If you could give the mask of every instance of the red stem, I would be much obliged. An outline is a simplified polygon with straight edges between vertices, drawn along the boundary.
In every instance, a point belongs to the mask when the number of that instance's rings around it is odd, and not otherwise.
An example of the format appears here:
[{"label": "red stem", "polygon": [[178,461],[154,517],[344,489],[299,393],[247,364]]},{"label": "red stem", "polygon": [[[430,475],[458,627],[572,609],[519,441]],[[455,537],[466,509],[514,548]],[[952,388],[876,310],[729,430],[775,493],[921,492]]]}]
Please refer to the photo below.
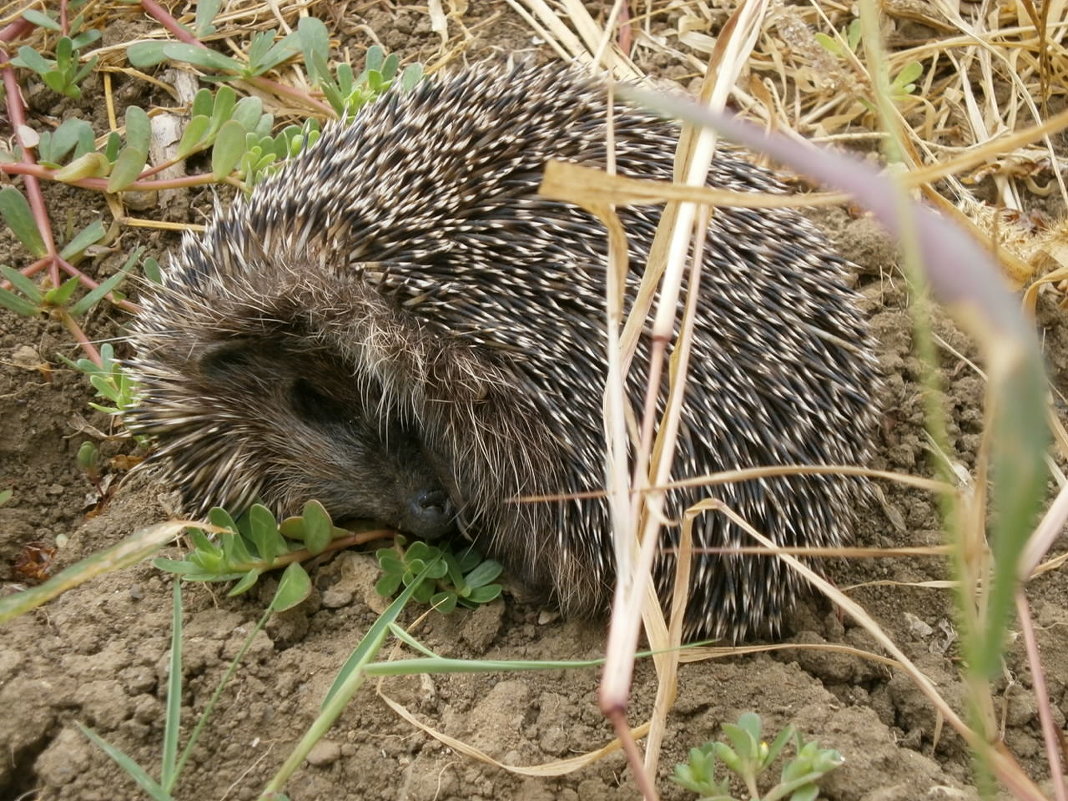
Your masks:
[{"label": "red stem", "polygon": [[[216,182],[211,174],[199,174],[179,178],[153,181],[137,180],[123,187],[123,191],[140,190],[146,191],[202,185]],[[0,165],[0,171],[9,174],[20,174],[42,179],[55,181],[55,170],[43,167],[38,164],[26,165],[28,164],[7,163]],[[74,181],[64,182],[68,185],[105,192],[109,181],[103,178],[85,178]]]},{"label": "red stem", "polygon": [[[20,89],[6,52],[0,50],[0,71],[2,71],[8,112],[16,142],[20,146],[22,162],[27,165],[36,166],[32,149],[26,146],[22,137],[22,130],[26,123]],[[36,177],[30,174],[24,174],[24,181],[33,216],[44,241],[48,255],[54,259],[57,254],[50,221],[46,210],[40,185]],[[50,265],[50,277],[54,286],[59,286],[59,265],[54,263]],[[4,29],[4,34],[8,33],[14,28],[15,24]]]},{"label": "red stem", "polygon": [[168,10],[154,0],[141,0],[142,7],[148,15],[155,19],[178,40],[186,43],[204,47],[200,41],[177,22]]},{"label": "red stem", "polygon": [[12,42],[21,37],[33,29],[34,25],[25,19],[20,17],[19,19],[0,30],[0,41],[5,42]]},{"label": "red stem", "polygon": [[1064,782],[1056,724],[1052,717],[1050,696],[1048,691],[1029,607],[1025,594],[1021,587],[1016,594],[1016,606],[1028,662],[1032,677],[1032,689],[1035,699],[1051,774],[1051,783],[1056,801],[1068,801],[1068,788]]},{"label": "red stem", "polygon": [[102,366],[102,360],[98,351],[78,324],[65,309],[59,308],[55,312],[64,325],[73,336],[91,361],[98,366]]}]

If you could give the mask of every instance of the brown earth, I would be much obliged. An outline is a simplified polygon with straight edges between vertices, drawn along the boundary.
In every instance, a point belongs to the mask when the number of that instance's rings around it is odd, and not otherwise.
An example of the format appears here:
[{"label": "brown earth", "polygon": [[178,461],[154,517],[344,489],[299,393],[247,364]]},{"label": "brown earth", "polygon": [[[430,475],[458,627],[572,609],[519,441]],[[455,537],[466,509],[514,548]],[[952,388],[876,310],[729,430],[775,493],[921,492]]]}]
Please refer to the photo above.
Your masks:
[{"label": "brown earth", "polygon": [[[142,797],[134,782],[76,729],[77,721],[92,727],[156,775],[161,746],[171,606],[170,578],[144,563],[91,582],[3,628],[0,657],[0,801],[24,797],[83,800]],[[788,723],[842,753],[847,762],[824,783],[823,796],[838,801],[977,798],[970,756],[957,735],[941,728],[927,701],[904,675],[855,656],[796,647],[684,666],[661,762],[659,788],[668,800],[694,797],[666,780],[674,764],[745,710],[758,711],[772,731]],[[78,355],[61,325],[0,314],[0,489],[13,488],[13,501],[0,508],[0,578],[7,589],[20,586],[12,565],[32,543],[58,548],[58,564],[69,564],[165,517],[158,487],[135,480],[112,496],[99,515],[96,490],[75,465],[74,454],[86,437],[79,418],[106,432],[111,421],[88,408],[88,383],[55,357]],[[315,593],[298,608],[277,617],[260,633],[221,702],[181,782],[178,798],[254,799],[311,721],[333,677],[383,605],[371,590],[376,571],[370,555],[346,553],[312,569]],[[286,789],[292,799],[491,799],[631,799],[638,794],[618,753],[561,778],[525,778],[463,756],[399,718],[366,686]],[[613,736],[597,709],[595,669],[533,673],[419,676],[387,680],[382,689],[428,724],[511,765],[537,765],[599,748]],[[903,281],[895,270],[896,250],[870,221],[833,210],[818,219],[859,268],[858,277],[887,377],[877,467],[926,475],[931,461]],[[965,707],[949,593],[914,584],[947,577],[941,560],[888,558],[837,564],[831,572],[888,632],[959,710]],[[566,621],[508,597],[478,611],[430,617],[416,635],[444,656],[495,659],[582,659],[600,656],[604,637],[600,623]],[[186,587],[183,711],[186,735],[274,588],[269,579],[249,597],[232,600],[210,585]],[[983,381],[959,355],[975,351],[952,325],[940,320],[942,372],[947,388],[952,463],[972,469],[982,428]],[[857,541],[875,547],[938,544],[943,536],[932,497],[894,484],[881,484],[881,499],[863,510]],[[1063,730],[1068,709],[1068,573],[1063,568],[1034,581],[1030,591],[1056,722]],[[1006,745],[1040,782],[1046,769],[1029,671],[1014,645],[997,689]],[[795,614],[789,644],[840,643],[876,652],[872,639],[820,600],[810,599]],[[356,24],[367,21],[389,49],[415,55],[434,42],[422,12],[401,8],[388,18],[344,16],[343,32],[354,45],[367,43]],[[52,186],[46,193],[53,219],[78,228],[106,208],[90,194]],[[479,35],[485,51],[530,49],[527,30],[504,5]],[[1063,386],[1068,358],[1068,326],[1052,306],[1039,315],[1054,385]],[[630,720],[640,723],[650,712],[656,684],[650,664],[638,665]],[[209,199],[182,194],[153,216],[196,221]],[[130,231],[120,241],[122,253],[141,243],[161,258],[175,239]],[[122,315],[102,312],[87,327],[98,340],[122,335]],[[97,276],[115,270],[123,254],[97,258]],[[128,441],[102,441],[104,455],[130,451]],[[92,108],[100,80],[92,78],[83,109]],[[16,251],[5,230],[0,253]]]}]

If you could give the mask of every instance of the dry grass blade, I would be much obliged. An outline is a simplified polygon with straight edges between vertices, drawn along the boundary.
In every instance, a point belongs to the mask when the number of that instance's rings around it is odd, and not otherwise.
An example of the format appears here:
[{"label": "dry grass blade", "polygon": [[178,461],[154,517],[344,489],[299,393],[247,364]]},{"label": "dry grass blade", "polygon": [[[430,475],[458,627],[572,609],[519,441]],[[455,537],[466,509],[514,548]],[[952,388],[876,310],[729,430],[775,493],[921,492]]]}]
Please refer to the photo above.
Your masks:
[{"label": "dry grass blade", "polygon": [[[410,724],[457,752],[477,760],[517,775],[540,777],[562,776],[588,766],[619,750],[622,746],[620,740],[616,739],[594,751],[571,758],[533,766],[519,766],[502,763],[483,751],[422,722],[405,707],[379,690],[378,695],[391,709]],[[628,735],[632,740],[639,740],[648,733],[649,724],[647,723],[629,730]]]}]

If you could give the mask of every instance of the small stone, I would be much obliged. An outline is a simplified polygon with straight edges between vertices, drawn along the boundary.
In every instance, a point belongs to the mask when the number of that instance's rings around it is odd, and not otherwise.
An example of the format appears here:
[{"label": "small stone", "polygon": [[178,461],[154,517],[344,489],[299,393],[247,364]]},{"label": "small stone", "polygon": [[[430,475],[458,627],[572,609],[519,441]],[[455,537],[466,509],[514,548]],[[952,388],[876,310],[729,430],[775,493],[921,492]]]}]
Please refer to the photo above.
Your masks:
[{"label": "small stone", "polygon": [[307,762],[313,766],[320,767],[330,765],[339,759],[341,755],[341,746],[336,742],[328,740],[320,740],[311,750],[307,757]]},{"label": "small stone", "polygon": [[71,728],[65,728],[37,758],[34,765],[37,778],[44,787],[58,787],[68,784],[87,770],[90,764],[90,754],[91,744],[78,732]]},{"label": "small stone", "polygon": [[32,347],[25,345],[20,345],[14,349],[11,355],[11,362],[16,366],[25,369],[39,369],[45,365],[39,353]]},{"label": "small stone", "polygon": [[931,637],[934,632],[933,628],[914,614],[906,612],[904,616],[905,617],[906,625],[911,634],[917,639],[922,640],[926,640]]},{"label": "small stone", "polygon": [[321,603],[324,608],[333,609],[344,607],[352,603],[354,595],[351,590],[336,587],[332,587],[323,591],[321,597]]}]

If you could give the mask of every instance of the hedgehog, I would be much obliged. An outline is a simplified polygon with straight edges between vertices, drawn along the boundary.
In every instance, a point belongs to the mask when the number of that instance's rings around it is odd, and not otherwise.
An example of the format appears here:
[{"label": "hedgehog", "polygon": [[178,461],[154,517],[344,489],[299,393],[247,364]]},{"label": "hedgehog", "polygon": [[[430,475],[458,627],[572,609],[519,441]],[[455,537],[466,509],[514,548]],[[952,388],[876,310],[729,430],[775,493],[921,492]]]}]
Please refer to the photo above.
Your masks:
[{"label": "hedgehog", "polygon": [[[516,582],[573,616],[606,612],[615,575],[608,511],[603,499],[606,237],[600,222],[581,208],[538,196],[539,183],[549,159],[605,167],[607,115],[613,114],[615,168],[622,175],[670,181],[679,131],[674,124],[621,104],[610,107],[604,85],[568,69],[522,65],[494,73],[467,68],[404,92],[390,91],[350,120],[325,129],[320,139],[244,198],[219,211],[202,236],[187,236],[132,326],[132,370],[141,388],[140,402],[126,417],[130,429],[158,444],[148,461],[197,514],[216,504],[237,512],[260,500],[279,514],[293,514],[314,497],[338,520],[370,518],[427,539],[459,534],[504,565]],[[878,377],[870,333],[849,283],[849,266],[814,225],[793,209],[719,208],[707,228],[691,362],[674,463],[675,479],[758,466],[864,464],[872,449]],[[837,546],[848,539],[865,482],[845,475],[791,475],[671,492],[653,577],[663,604],[670,604],[681,514],[703,497],[718,497],[781,546]],[[753,541],[721,514],[705,513],[694,526],[694,556],[684,625],[686,638],[741,639],[778,634],[803,582],[777,558],[722,552]],[[783,194],[783,181],[738,151],[721,149],[709,170],[710,187]],[[620,209],[629,240],[628,304],[636,292],[658,220],[656,208]],[[642,408],[651,347],[646,331],[625,389],[636,410]]]}]

